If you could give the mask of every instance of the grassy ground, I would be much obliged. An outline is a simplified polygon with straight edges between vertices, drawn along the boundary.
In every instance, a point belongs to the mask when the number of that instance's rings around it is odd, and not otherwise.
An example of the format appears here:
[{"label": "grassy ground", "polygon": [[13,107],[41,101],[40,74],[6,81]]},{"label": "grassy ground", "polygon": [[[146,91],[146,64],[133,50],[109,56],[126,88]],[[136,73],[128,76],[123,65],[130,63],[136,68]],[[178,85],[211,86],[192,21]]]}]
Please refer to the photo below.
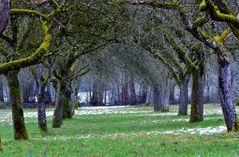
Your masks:
[{"label": "grassy ground", "polygon": [[[125,156],[160,156],[164,157],[171,156],[192,156],[234,157],[239,156],[239,139],[235,137],[234,133],[229,134],[225,133],[205,135],[185,133],[173,134],[164,134],[165,131],[171,131],[190,128],[199,128],[214,127],[224,125],[223,117],[220,114],[206,115],[203,122],[191,124],[187,123],[188,116],[180,116],[162,113],[156,114],[152,112],[150,107],[136,107],[121,109],[123,111],[137,111],[133,113],[128,113],[89,115],[76,115],[72,120],[65,120],[61,129],[51,129],[52,117],[48,117],[48,123],[49,129],[48,133],[43,135],[38,131],[36,118],[26,118],[30,139],[27,141],[13,141],[12,125],[2,123],[0,127],[0,132],[2,139],[4,151],[0,156],[7,157],[11,156],[14,157],[39,157],[43,156],[52,157],[71,157],[94,156],[124,157]],[[221,109],[217,106],[206,105],[206,111],[217,109]],[[171,106],[172,113],[177,112],[177,106]],[[34,110],[29,110],[26,112],[34,112]],[[8,110],[0,112],[9,112]]]}]

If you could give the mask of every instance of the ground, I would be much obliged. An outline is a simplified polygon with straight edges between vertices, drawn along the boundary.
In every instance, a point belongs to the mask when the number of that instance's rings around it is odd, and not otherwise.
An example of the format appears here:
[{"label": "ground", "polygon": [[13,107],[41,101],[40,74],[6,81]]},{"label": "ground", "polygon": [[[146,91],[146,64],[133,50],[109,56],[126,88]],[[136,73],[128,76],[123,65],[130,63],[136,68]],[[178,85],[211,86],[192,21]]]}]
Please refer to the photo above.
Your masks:
[{"label": "ground", "polygon": [[227,133],[220,106],[209,104],[205,106],[205,114],[204,121],[198,123],[188,124],[189,116],[177,116],[177,106],[170,106],[170,113],[156,113],[152,112],[152,107],[138,106],[130,107],[132,106],[124,107],[124,106],[105,108],[106,107],[86,108],[88,107],[78,109],[73,119],[65,120],[61,129],[51,129],[52,109],[47,110],[49,130],[47,134],[41,134],[37,127],[36,109],[25,110],[26,123],[30,136],[30,140],[26,141],[14,141],[11,123],[11,114],[10,110],[0,110],[1,119],[0,120],[0,132],[3,144],[4,151],[0,156],[7,157],[11,156],[14,157],[40,157],[44,156],[49,157],[58,157],[103,156],[115,156],[119,157],[132,156],[160,156],[164,157],[171,156],[198,156],[233,157],[239,156],[239,140],[236,133]]}]

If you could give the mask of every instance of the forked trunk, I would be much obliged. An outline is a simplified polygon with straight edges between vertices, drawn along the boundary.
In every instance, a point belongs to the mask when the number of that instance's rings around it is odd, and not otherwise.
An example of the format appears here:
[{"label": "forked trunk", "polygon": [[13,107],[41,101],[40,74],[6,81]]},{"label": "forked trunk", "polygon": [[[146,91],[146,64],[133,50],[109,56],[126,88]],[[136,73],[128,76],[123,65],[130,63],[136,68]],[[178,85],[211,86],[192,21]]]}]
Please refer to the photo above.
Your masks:
[{"label": "forked trunk", "polygon": [[232,130],[238,131],[239,127],[239,121],[238,121],[236,112],[235,107],[232,101],[231,90],[231,75],[230,64],[226,55],[227,54],[223,54],[219,53],[220,54],[218,58],[219,64],[219,86],[221,105],[224,116],[225,121],[227,128],[228,131],[234,131]]},{"label": "forked trunk", "polygon": [[204,95],[204,86],[203,75],[203,71],[199,70],[195,70],[192,74],[193,80],[192,89],[192,93],[191,110],[190,121],[191,123],[196,122],[202,121],[203,119],[203,113]]},{"label": "forked trunk", "polygon": [[60,81],[58,81],[57,86],[57,93],[56,97],[55,108],[53,118],[53,122],[52,127],[55,128],[60,128],[60,127],[62,123],[63,113],[63,109],[64,93],[64,84]]},{"label": "forked trunk", "polygon": [[187,115],[188,109],[188,101],[189,103],[188,96],[188,84],[190,79],[190,75],[186,75],[183,79],[181,84],[180,85],[180,94],[179,105],[179,109],[178,114],[181,115]]},{"label": "forked trunk", "polygon": [[19,82],[18,77],[18,71],[9,71],[7,75],[7,79],[10,92],[10,99],[12,106],[12,115],[13,125],[14,135],[14,139],[19,140],[17,139],[24,140],[28,139],[28,135],[25,124],[24,120],[23,107],[22,99],[21,95]]}]

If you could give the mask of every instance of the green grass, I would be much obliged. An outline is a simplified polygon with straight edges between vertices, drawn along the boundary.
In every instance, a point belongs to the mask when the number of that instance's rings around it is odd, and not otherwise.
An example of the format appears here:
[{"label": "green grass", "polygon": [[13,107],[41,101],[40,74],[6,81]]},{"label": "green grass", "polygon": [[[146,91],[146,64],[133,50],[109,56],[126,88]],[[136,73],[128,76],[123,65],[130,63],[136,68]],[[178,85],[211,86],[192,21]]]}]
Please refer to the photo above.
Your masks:
[{"label": "green grass", "polygon": [[[148,135],[147,132],[152,131],[161,131],[178,130],[182,128],[201,128],[211,126],[215,126],[224,125],[224,123],[222,115],[209,115],[204,118],[215,118],[213,119],[205,120],[202,122],[191,124],[185,121],[174,121],[172,120],[189,118],[189,116],[162,116],[158,115],[154,116],[148,116],[155,113],[149,112],[149,113],[123,114],[113,114],[76,116],[72,119],[63,121],[65,122],[60,129],[52,129],[50,126],[52,117],[48,117],[48,124],[49,130],[47,134],[43,135],[40,133],[37,127],[36,119],[32,118],[27,118],[27,127],[30,137],[29,141],[14,141],[13,138],[12,126],[5,124],[0,126],[0,132],[2,139],[4,151],[0,156],[3,157],[31,157],[40,157],[44,156],[49,157],[63,157],[106,156],[110,157],[139,156],[153,156],[158,157],[184,156],[186,157],[191,156],[196,157],[200,156],[211,157],[234,157],[239,156],[239,139],[235,137],[234,133],[230,134],[226,133],[210,135],[192,135],[187,133],[183,133],[178,135]],[[151,107],[135,107],[137,108],[123,109],[126,110],[143,110],[150,111]],[[171,106],[171,111],[177,111],[177,106]],[[79,138],[79,137],[88,135],[92,138]],[[209,111],[212,107],[205,106]],[[31,110],[26,112],[33,112]]]}]

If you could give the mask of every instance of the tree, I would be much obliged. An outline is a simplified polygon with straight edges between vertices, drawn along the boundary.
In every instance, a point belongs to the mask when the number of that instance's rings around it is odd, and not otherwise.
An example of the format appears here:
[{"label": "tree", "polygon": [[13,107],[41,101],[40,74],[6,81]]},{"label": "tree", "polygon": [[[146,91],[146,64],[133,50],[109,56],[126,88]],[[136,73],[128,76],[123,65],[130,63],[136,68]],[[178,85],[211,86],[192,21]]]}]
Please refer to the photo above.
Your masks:
[{"label": "tree", "polygon": [[[8,84],[10,91],[10,97],[12,105],[13,122],[14,134],[14,139],[27,139],[28,137],[27,131],[25,125],[23,113],[23,107],[20,90],[19,82],[18,77],[18,73],[21,68],[27,67],[41,62],[48,56],[49,52],[49,48],[52,40],[51,29],[51,21],[55,16],[57,14],[61,12],[63,8],[58,8],[51,13],[47,15],[35,10],[27,9],[13,9],[12,7],[11,12],[10,20],[12,37],[9,37],[7,33],[5,34],[1,33],[0,37],[4,41],[6,46],[2,47],[1,50],[2,54],[6,57],[6,62],[0,65],[0,73],[3,74],[3,73],[7,76]],[[23,43],[25,39],[23,35],[19,43],[19,37],[20,39],[19,32],[19,25],[18,20],[22,16],[33,16],[39,18],[42,31],[43,38],[40,44],[33,52],[32,54],[19,54],[21,51],[21,47],[17,47],[20,45],[21,46],[20,42]],[[13,7],[18,2],[12,2]],[[9,49],[5,47],[11,47]],[[29,32],[25,32],[26,34]]]},{"label": "tree", "polygon": [[[212,49],[217,56],[218,60],[219,70],[219,83],[221,103],[222,108],[224,116],[228,131],[238,130],[239,126],[239,121],[238,121],[234,105],[233,106],[231,95],[231,77],[230,64],[229,60],[228,55],[223,49],[225,38],[226,40],[228,36],[232,31],[237,38],[239,32],[235,29],[238,28],[238,20],[235,16],[231,15],[227,8],[225,3],[221,1],[214,0],[214,1],[208,0],[210,1],[195,2],[200,4],[199,9],[202,11],[206,11],[206,15],[202,16],[191,22],[186,9],[183,3],[178,3],[173,1],[165,2],[151,0],[146,1],[130,1],[129,3],[133,5],[147,5],[163,9],[170,9],[178,11],[181,19],[181,23],[182,23],[186,31],[188,32],[195,38],[201,42],[206,46]],[[221,34],[219,32],[216,36],[212,37],[205,32],[199,29],[209,22],[209,18],[212,18],[212,20],[227,22],[229,25],[229,31],[228,29]]]}]

